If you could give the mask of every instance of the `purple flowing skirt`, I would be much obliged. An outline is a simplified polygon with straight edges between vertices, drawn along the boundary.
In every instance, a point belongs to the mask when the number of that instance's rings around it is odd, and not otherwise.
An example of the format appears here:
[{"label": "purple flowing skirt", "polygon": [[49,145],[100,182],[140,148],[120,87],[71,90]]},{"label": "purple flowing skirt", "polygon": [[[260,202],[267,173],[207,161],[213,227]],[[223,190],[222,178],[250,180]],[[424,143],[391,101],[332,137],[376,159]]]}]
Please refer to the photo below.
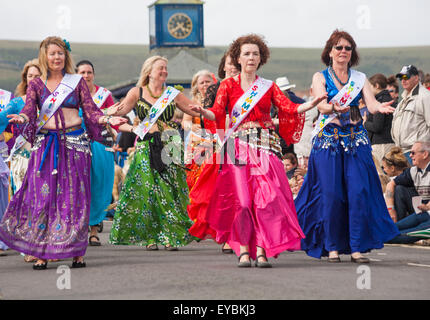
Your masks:
[{"label": "purple flowing skirt", "polygon": [[[12,199],[0,223],[0,239],[14,250],[43,259],[61,259],[80,256],[84,256],[88,243],[88,231],[90,207],[90,179],[91,157],[88,136],[81,130],[76,130],[65,135],[60,135],[55,131],[49,131],[51,136],[39,134],[36,139],[26,175],[22,186]],[[41,171],[39,168],[44,157],[45,149],[47,149]]]}]

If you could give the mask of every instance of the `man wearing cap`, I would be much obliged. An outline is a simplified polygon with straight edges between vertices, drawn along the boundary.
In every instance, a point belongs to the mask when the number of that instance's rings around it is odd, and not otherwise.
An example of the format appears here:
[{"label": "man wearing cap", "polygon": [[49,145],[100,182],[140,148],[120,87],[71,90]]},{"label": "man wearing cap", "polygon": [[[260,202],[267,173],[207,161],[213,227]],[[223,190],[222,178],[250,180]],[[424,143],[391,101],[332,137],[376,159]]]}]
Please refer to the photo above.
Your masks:
[{"label": "man wearing cap", "polygon": [[404,90],[402,94],[402,99],[399,103],[393,115],[393,120],[391,134],[396,145],[402,148],[410,163],[413,163],[409,155],[414,142],[430,136],[430,92],[420,83],[419,74],[417,69],[414,65],[403,66],[403,69],[395,76],[400,79]]},{"label": "man wearing cap", "polygon": [[[295,95],[291,90],[291,89],[296,87],[295,83],[291,85],[287,77],[280,77],[275,80],[276,85],[283,91],[283,92],[289,99],[291,101],[294,103],[299,104],[305,103],[306,101]],[[281,142],[282,154],[284,155],[288,153],[296,153],[295,150],[294,145],[286,145],[285,141],[281,138]],[[272,118],[277,118],[277,114],[273,108],[272,109]],[[277,132],[279,135],[279,126],[278,128],[279,123],[278,123],[277,119],[273,122],[276,124],[277,128]]]}]

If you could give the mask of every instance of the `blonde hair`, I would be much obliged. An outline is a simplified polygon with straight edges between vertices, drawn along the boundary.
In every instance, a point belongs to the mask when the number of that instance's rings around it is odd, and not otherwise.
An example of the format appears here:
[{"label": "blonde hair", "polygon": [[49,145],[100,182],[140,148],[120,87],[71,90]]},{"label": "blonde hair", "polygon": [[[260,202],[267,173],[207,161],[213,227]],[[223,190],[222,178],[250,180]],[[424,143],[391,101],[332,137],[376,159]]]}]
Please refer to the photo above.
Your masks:
[{"label": "blonde hair", "polygon": [[372,153],[372,158],[375,164],[375,166],[377,170],[379,178],[383,192],[384,194],[386,191],[387,184],[391,181],[391,180],[388,175],[387,175],[382,171],[380,163],[374,155]]},{"label": "blonde hair", "polygon": [[75,73],[74,63],[71,55],[65,43],[61,38],[52,36],[45,39],[41,42],[39,52],[39,60],[40,70],[43,78],[47,78],[48,74],[48,67],[47,50],[50,44],[56,45],[63,49],[65,53],[65,65],[64,70],[66,73],[73,74]]},{"label": "blonde hair", "polygon": [[28,87],[27,78],[28,71],[31,67],[35,67],[39,70],[40,74],[41,72],[38,59],[34,59],[27,61],[23,68],[21,75],[21,81],[17,86],[15,92],[15,96],[16,96],[20,97],[25,95]]},{"label": "blonde hair", "polygon": [[401,148],[399,147],[392,147],[389,152],[386,153],[381,161],[385,161],[388,165],[393,166],[398,170],[405,170],[405,169],[410,167],[410,165]]},{"label": "blonde hair", "polygon": [[167,64],[168,62],[167,58],[160,56],[152,56],[145,61],[142,66],[139,79],[136,85],[138,87],[142,87],[148,84],[149,82],[149,76],[152,70],[154,63],[159,60],[164,60]]},{"label": "blonde hair", "polygon": [[214,79],[212,78],[212,74],[210,71],[206,70],[200,70],[193,76],[191,86],[191,92],[192,96],[195,101],[201,102],[205,97],[202,97],[198,89],[197,83],[199,78],[202,76],[207,76],[211,79]]}]

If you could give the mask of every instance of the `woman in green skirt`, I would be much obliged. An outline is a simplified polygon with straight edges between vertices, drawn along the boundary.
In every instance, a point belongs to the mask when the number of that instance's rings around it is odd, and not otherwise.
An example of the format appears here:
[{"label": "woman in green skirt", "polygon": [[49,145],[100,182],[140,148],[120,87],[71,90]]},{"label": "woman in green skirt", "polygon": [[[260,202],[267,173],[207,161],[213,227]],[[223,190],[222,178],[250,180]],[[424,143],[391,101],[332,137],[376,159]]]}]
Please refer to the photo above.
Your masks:
[{"label": "woman in green skirt", "polygon": [[[135,153],[124,183],[117,205],[110,237],[110,243],[117,245],[143,245],[149,250],[158,250],[157,244],[164,245],[167,250],[177,250],[177,247],[184,246],[195,239],[187,232],[192,224],[186,210],[189,201],[189,197],[185,171],[178,161],[163,161],[161,152],[165,145],[169,144],[168,148],[181,158],[181,140],[179,134],[173,135],[169,134],[170,138],[161,140],[162,134],[177,129],[176,124],[172,120],[176,106],[186,113],[197,116],[189,107],[193,102],[180,92],[176,97],[167,107],[142,140],[138,139]],[[164,92],[164,84],[167,78],[167,59],[155,55],[144,62],[139,80],[136,86],[130,90],[124,100],[110,108],[109,115],[125,115],[134,108],[141,122],[147,117],[152,106]],[[134,131],[132,126],[125,124],[120,127],[120,131]]]}]

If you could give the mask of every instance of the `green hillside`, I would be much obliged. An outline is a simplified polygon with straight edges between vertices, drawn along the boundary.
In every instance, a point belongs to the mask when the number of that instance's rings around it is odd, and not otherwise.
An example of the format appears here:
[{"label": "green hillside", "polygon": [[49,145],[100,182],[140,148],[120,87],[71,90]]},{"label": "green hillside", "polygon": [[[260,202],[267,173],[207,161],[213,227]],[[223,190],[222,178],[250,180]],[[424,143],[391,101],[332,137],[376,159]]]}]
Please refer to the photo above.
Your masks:
[{"label": "green hillside", "polygon": [[[147,45],[134,45],[88,44],[72,43],[72,52],[75,62],[84,59],[89,59],[94,63],[96,70],[96,82],[103,86],[109,86],[138,76],[143,62],[149,55],[149,49]],[[321,49],[285,48],[272,48],[270,62],[259,71],[261,76],[271,79],[281,76],[287,75],[290,81],[296,84],[299,91],[308,89],[314,72],[321,70],[323,66],[320,60]],[[430,46],[425,47],[383,48],[368,48],[360,49],[361,62],[358,69],[370,76],[376,73],[390,74],[397,73],[403,65],[412,64],[430,74]],[[25,62],[37,56],[39,42],[7,41],[1,40],[0,45],[0,88],[13,91],[20,80],[20,73]],[[226,47],[209,47],[207,48],[208,62],[216,67]]]}]

